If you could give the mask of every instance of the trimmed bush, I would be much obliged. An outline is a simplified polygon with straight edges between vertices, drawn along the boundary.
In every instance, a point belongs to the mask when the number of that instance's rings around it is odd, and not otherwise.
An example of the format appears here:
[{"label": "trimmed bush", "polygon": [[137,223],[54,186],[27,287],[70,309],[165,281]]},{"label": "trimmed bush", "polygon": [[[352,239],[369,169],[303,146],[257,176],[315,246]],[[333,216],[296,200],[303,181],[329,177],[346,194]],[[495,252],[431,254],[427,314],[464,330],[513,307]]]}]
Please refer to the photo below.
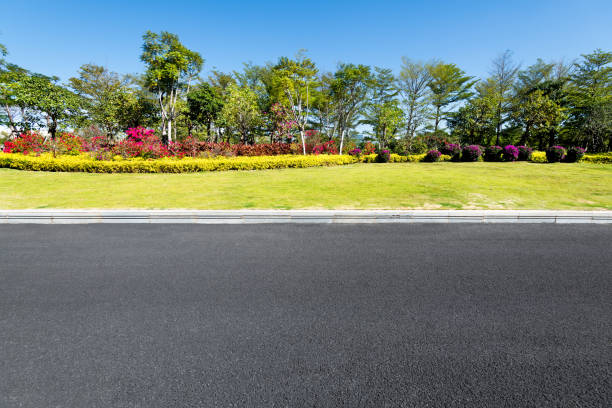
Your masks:
[{"label": "trimmed bush", "polygon": [[527,161],[531,160],[533,152],[533,149],[529,147],[525,146],[518,146],[518,161]]},{"label": "trimmed bush", "polygon": [[390,160],[390,154],[389,150],[383,150],[379,152],[376,157],[376,162],[379,163],[388,163]]},{"label": "trimmed bush", "polygon": [[428,162],[436,162],[440,161],[442,154],[440,151],[436,150],[430,150],[425,156],[423,160],[423,161]]},{"label": "trimmed bush", "polygon": [[38,156],[29,156],[18,154],[8,154],[0,153],[0,167],[23,170],[44,171],[107,173],[173,173],[236,170],[255,170],[285,168],[299,168],[320,166],[341,165],[356,163],[358,158],[346,155],[309,155],[305,156],[293,155],[237,157],[197,158],[172,158],[150,159],[136,158],[126,159],[116,156],[114,160],[96,160],[89,155],[52,157],[49,153]]},{"label": "trimmed bush", "polygon": [[485,150],[484,155],[483,157],[485,161],[492,162],[497,162],[502,160],[502,158],[503,148],[499,146],[488,146]]},{"label": "trimmed bush", "polygon": [[504,148],[502,156],[504,161],[508,161],[512,162],[517,160],[518,158],[519,152],[518,148],[513,145],[508,145],[504,147]]},{"label": "trimmed bush", "polygon": [[347,153],[351,156],[357,156],[357,157],[361,156],[362,152],[361,149],[357,148],[351,150]]},{"label": "trimmed bush", "polygon": [[564,158],[566,154],[565,148],[561,146],[551,146],[553,147],[549,147],[546,151],[546,154],[547,162],[552,163],[556,163],[561,162]]},{"label": "trimmed bush", "polygon": [[582,160],[584,162],[594,163],[605,164],[612,164],[612,152],[607,152],[609,153],[589,154],[585,154],[585,155]]},{"label": "trimmed bush", "polygon": [[480,146],[476,145],[471,145],[463,147],[462,152],[462,160],[468,162],[475,162],[479,160],[479,159],[482,155],[482,150]]},{"label": "trimmed bush", "polygon": [[565,157],[565,162],[572,163],[574,163],[580,161],[585,155],[586,149],[585,149],[581,147],[572,147],[570,148],[569,148]]}]

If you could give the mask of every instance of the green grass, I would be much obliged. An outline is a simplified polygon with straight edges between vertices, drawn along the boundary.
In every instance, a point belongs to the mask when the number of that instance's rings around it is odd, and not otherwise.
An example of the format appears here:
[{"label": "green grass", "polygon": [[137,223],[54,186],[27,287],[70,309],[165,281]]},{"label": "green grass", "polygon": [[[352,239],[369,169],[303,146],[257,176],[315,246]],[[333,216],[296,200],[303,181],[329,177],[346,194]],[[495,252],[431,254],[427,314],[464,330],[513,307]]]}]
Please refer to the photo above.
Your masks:
[{"label": "green grass", "polygon": [[48,208],[130,208],[153,209],[183,208],[196,209],[486,209],[612,209],[612,165],[594,164],[470,163],[399,163],[395,164],[358,164],[345,166],[255,171],[236,171],[178,174],[110,174],[34,172],[0,169],[0,209]]}]

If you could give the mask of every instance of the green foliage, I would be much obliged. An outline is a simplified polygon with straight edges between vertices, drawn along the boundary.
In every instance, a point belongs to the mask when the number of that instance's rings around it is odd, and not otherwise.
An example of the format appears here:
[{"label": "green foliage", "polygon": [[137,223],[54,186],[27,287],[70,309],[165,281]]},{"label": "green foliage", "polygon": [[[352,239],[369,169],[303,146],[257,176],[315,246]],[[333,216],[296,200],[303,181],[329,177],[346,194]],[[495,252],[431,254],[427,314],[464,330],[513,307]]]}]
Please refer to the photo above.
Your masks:
[{"label": "green foliage", "polygon": [[446,119],[449,115],[452,104],[469,98],[472,94],[471,89],[474,84],[473,77],[465,75],[464,71],[459,68],[454,64],[448,64],[441,62],[428,66],[428,68],[431,79],[428,85],[431,91],[431,102],[434,108],[433,116],[434,124],[434,132],[437,132],[441,121]]},{"label": "green foliage", "polygon": [[208,83],[201,83],[194,87],[190,91],[186,96],[187,100],[187,115],[192,127],[203,126],[206,130],[207,136],[210,136],[212,123],[216,120],[223,106],[223,100],[218,90]]},{"label": "green foliage", "polygon": [[240,143],[254,142],[253,137],[254,129],[263,123],[263,117],[258,107],[257,100],[257,95],[249,88],[245,86],[239,87],[234,84],[230,84],[227,89],[227,95],[222,109],[219,115],[224,124],[228,127],[227,131],[233,130],[237,131],[240,136]]}]

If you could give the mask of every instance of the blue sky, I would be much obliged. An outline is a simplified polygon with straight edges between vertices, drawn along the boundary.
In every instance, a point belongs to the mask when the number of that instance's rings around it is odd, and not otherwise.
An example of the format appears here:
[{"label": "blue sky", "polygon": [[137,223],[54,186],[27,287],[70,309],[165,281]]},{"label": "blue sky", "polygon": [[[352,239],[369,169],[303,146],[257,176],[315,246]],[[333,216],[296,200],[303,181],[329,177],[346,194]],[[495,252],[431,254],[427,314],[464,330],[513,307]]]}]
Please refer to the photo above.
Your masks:
[{"label": "blue sky", "polygon": [[9,48],[9,60],[37,72],[58,76],[64,81],[76,73],[80,65],[87,63],[103,64],[120,73],[142,72],[143,67],[139,60],[142,34],[147,30],[159,31],[164,30],[178,34],[186,46],[201,53],[206,60],[204,73],[214,67],[226,71],[241,69],[242,62],[251,61],[258,64],[276,60],[281,55],[293,56],[299,49],[305,49],[323,71],[333,71],[338,62],[353,62],[399,69],[402,55],[422,61],[434,58],[455,63],[471,75],[486,76],[492,58],[507,49],[513,50],[516,60],[527,66],[538,58],[571,60],[596,48],[612,49],[612,1],[586,0],[581,2],[560,0],[456,1],[281,1],[114,1],[37,1],[17,0],[1,5],[0,42]]}]

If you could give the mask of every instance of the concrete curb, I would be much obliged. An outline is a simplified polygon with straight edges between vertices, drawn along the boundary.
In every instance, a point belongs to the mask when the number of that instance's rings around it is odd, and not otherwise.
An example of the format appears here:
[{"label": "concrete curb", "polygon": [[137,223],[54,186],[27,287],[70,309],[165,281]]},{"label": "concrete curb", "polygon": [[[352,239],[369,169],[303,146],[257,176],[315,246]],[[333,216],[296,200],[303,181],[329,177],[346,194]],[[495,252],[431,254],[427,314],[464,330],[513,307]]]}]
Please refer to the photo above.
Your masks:
[{"label": "concrete curb", "polygon": [[172,223],[217,224],[282,223],[461,223],[551,223],[612,224],[612,211],[553,211],[531,210],[347,210],[134,210],[0,210],[0,224],[78,224],[101,223]]}]

